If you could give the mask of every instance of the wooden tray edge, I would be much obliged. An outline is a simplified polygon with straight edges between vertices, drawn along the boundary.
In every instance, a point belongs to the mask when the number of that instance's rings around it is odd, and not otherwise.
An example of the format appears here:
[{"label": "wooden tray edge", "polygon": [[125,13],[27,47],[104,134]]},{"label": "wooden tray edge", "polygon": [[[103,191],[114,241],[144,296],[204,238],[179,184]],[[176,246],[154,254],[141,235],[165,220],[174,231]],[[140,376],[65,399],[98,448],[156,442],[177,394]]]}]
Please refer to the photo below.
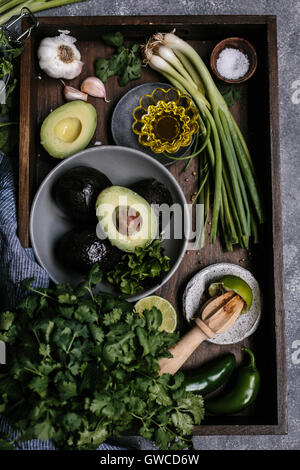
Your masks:
[{"label": "wooden tray edge", "polygon": [[[274,269],[274,283],[276,292],[275,301],[276,348],[278,424],[273,426],[258,425],[238,426],[235,430],[231,424],[227,426],[219,425],[209,426],[205,425],[195,428],[195,435],[210,435],[269,434],[287,434],[286,386],[285,343],[285,329],[283,291],[282,228],[281,199],[280,185],[275,184],[275,176],[280,182],[280,170],[279,137],[278,132],[271,132],[272,180],[272,192],[273,200],[272,204],[273,218],[274,250],[274,258],[276,262]],[[28,67],[31,62],[31,41],[29,38],[21,59],[21,73],[23,77],[20,86],[20,136],[20,163],[19,180],[18,217],[19,227],[27,227],[30,210],[30,191],[28,185],[30,174],[29,170],[30,164],[31,130],[26,125],[30,120],[30,78]],[[167,25],[186,24],[219,24],[222,20],[224,24],[247,24],[251,22],[255,24],[267,24],[268,36],[268,41],[277,48],[276,16],[267,15],[222,15],[192,16],[178,15],[175,20],[167,16],[124,16],[120,17],[110,16],[81,17],[83,23],[94,24],[100,23],[105,24],[127,24],[130,20],[130,24],[150,24],[157,21]],[[271,53],[269,47],[269,64],[273,64],[269,69],[273,78],[271,83],[276,83],[276,87],[270,87],[270,98],[269,103],[271,128],[279,129],[278,98],[278,77],[277,54]],[[19,238],[23,246],[29,246],[29,234],[27,230],[19,230]],[[59,21],[57,17],[39,17],[40,21],[45,24],[55,24]],[[78,17],[59,17],[60,21],[75,22]],[[22,159],[21,155],[28,155],[27,159]],[[27,180],[23,179],[24,174],[29,176]],[[28,200],[28,204],[24,204],[24,199]]]}]

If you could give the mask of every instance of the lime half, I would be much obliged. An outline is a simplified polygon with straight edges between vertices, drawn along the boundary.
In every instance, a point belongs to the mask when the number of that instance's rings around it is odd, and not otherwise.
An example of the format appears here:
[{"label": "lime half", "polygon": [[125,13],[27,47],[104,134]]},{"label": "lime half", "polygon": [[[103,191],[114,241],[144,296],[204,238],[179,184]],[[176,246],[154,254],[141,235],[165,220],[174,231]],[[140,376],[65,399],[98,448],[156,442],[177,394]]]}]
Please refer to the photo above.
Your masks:
[{"label": "lime half", "polygon": [[159,331],[164,331],[170,333],[174,332],[177,326],[177,315],[176,311],[170,302],[163,298],[158,296],[149,296],[139,300],[135,305],[135,309],[137,313],[142,314],[145,310],[149,310],[153,307],[155,307],[162,312],[162,323],[159,328]]},{"label": "lime half", "polygon": [[239,295],[244,301],[247,306],[247,308],[243,310],[245,312],[250,309],[251,305],[252,305],[253,295],[252,291],[250,287],[244,280],[239,277],[232,275],[225,275],[216,282],[212,283],[208,288],[208,292],[211,297],[216,295],[220,295],[225,292],[232,291]]}]

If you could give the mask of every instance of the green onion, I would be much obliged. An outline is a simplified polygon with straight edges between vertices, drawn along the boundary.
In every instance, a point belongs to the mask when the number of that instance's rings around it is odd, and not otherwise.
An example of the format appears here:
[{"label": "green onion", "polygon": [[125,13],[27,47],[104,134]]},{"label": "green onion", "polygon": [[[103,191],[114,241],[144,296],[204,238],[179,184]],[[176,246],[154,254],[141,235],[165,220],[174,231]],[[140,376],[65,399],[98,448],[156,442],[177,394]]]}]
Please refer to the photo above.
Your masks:
[{"label": "green onion", "polygon": [[6,12],[0,19],[0,26],[6,23],[14,16],[18,16],[21,14],[21,10],[25,7],[28,7],[32,13],[41,11],[52,8],[70,4],[75,3],[83,2],[87,0],[29,0],[25,1],[13,0],[5,1],[0,3],[0,13]]},{"label": "green onion", "polygon": [[207,200],[207,194],[213,194],[212,214],[210,242],[215,243],[217,234],[222,234],[226,249],[232,250],[234,244],[238,243],[243,247],[248,248],[251,235],[257,242],[258,232],[257,223],[263,223],[263,211],[252,160],[244,138],[225,101],[215,84],[208,69],[201,58],[193,47],[172,33],[163,34],[157,32],[144,47],[145,62],[165,76],[177,88],[190,94],[199,110],[199,121],[202,125],[203,146],[198,135],[194,149],[190,156],[179,158],[188,160],[185,170],[187,169],[192,159],[205,151],[205,158],[209,164],[213,185],[213,191],[210,190],[207,174],[200,183],[196,199],[201,202],[205,201],[205,220],[207,220],[209,211]]}]

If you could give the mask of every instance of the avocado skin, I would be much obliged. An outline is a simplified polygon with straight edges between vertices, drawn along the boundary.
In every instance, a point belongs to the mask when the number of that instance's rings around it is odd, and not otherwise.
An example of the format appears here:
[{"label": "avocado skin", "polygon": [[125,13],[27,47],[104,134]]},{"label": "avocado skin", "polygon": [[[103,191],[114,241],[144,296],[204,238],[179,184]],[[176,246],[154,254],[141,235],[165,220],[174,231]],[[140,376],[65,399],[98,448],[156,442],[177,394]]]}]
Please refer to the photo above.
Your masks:
[{"label": "avocado skin", "polygon": [[154,179],[146,179],[141,181],[137,182],[130,186],[130,190],[131,189],[141,196],[151,205],[157,205],[168,204],[170,207],[173,203],[173,200],[170,191],[161,183]]},{"label": "avocado skin", "polygon": [[[146,179],[135,183],[129,187],[134,191],[142,197],[152,206],[166,204],[171,207],[174,201],[170,192],[163,184],[158,181],[154,179]],[[159,225],[159,232],[161,233],[164,228],[162,224],[162,215],[154,206],[153,209],[158,219]]]},{"label": "avocado skin", "polygon": [[99,239],[96,234],[96,227],[79,228],[74,228],[62,236],[58,241],[55,248],[57,256],[61,263],[73,269],[79,273],[84,274],[88,273],[94,264],[98,264],[101,270],[105,272],[111,270],[114,266],[121,258],[123,254],[121,251],[111,245],[108,239],[102,240]]},{"label": "avocado skin", "polygon": [[96,210],[95,206],[97,197],[101,191],[112,184],[108,177],[99,171],[93,168],[84,166],[79,166],[69,170],[56,181],[53,188],[53,196],[58,207],[71,219],[75,222],[78,222],[86,224],[96,221]]}]

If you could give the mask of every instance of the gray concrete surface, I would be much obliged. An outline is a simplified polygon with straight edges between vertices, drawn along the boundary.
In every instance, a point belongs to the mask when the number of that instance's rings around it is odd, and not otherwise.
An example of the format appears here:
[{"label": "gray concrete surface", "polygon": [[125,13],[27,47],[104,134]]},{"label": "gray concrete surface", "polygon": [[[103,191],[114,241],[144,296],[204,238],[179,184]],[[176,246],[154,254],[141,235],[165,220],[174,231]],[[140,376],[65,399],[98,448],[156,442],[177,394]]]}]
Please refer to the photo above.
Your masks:
[{"label": "gray concrete surface", "polygon": [[[277,15],[278,27],[278,44],[279,74],[281,165],[284,253],[284,284],[286,323],[286,351],[288,386],[288,404],[289,430],[287,435],[281,436],[220,436],[194,437],[195,449],[242,449],[246,450],[263,449],[300,449],[300,325],[299,321],[300,281],[300,254],[298,237],[300,198],[299,194],[300,182],[300,131],[299,127],[300,107],[300,91],[298,95],[296,87],[300,90],[300,1],[283,0],[152,0],[148,2],[143,0],[88,0],[87,2],[64,7],[43,13],[43,15],[150,15],[167,14],[266,14]],[[140,449],[153,449],[152,444],[139,438]]]}]

